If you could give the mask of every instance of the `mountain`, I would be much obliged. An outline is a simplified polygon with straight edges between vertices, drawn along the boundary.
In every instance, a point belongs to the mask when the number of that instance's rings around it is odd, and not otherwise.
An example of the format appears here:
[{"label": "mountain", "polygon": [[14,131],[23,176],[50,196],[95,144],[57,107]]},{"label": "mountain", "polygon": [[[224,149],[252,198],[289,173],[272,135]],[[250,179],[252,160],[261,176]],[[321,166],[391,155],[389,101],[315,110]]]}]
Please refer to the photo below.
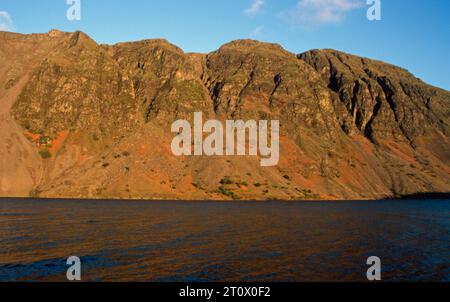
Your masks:
[{"label": "mountain", "polygon": [[[165,40],[148,40],[112,45],[99,45],[83,32],[67,33],[54,30],[48,33],[27,35],[0,32],[0,138],[4,143],[0,145],[0,196],[66,198],[197,199],[376,199],[437,192],[450,192],[450,92],[426,84],[402,68],[333,50],[314,50],[296,55],[278,45],[249,40],[234,41],[209,54],[186,53]],[[202,111],[205,119],[280,119],[280,161],[276,167],[261,167],[257,157],[175,157],[171,151],[171,123],[178,119],[192,120],[194,112]]]}]

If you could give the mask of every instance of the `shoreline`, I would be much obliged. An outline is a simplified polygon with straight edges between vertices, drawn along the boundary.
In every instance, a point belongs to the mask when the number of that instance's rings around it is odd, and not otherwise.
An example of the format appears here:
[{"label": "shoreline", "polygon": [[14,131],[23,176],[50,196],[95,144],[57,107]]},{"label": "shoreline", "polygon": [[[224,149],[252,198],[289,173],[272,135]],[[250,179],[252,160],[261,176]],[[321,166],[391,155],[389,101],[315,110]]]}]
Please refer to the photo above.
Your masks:
[{"label": "shoreline", "polygon": [[207,199],[203,200],[199,199],[160,199],[138,198],[81,198],[75,197],[71,198],[65,197],[60,198],[56,197],[46,198],[48,197],[4,197],[0,196],[0,202],[5,200],[12,201],[72,201],[95,202],[100,201],[105,202],[109,201],[114,202],[182,202],[201,203],[205,202],[218,203],[272,203],[276,202],[285,203],[308,202],[310,203],[327,202],[366,202],[389,201],[425,200],[450,200],[450,193],[419,193],[417,194],[406,195],[398,197],[389,197],[378,199],[308,199],[300,200],[302,199],[295,200],[259,199],[226,200],[214,199]]}]

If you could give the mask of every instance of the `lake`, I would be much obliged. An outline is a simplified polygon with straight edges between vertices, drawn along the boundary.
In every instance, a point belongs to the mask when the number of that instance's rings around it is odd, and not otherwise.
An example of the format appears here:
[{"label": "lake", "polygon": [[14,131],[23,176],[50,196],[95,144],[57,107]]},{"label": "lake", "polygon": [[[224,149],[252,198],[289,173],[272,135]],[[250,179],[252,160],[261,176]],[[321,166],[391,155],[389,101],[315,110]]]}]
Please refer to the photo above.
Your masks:
[{"label": "lake", "polygon": [[66,260],[70,255],[82,258],[82,281],[366,281],[367,257],[378,256],[382,262],[382,280],[387,281],[450,281],[450,200],[428,200],[329,202],[212,202],[40,200],[0,199],[0,281],[66,281]]}]

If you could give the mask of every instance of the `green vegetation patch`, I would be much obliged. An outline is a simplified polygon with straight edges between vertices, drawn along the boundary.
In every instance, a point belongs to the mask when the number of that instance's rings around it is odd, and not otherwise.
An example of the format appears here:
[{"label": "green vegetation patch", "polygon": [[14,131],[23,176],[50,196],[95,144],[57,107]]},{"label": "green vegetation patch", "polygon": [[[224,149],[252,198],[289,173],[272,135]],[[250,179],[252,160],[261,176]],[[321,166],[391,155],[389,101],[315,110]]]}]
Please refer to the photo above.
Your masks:
[{"label": "green vegetation patch", "polygon": [[52,157],[52,156],[51,152],[47,149],[41,149],[43,150],[39,150],[39,152],[38,152],[40,156],[44,159],[48,159]]},{"label": "green vegetation patch", "polygon": [[224,195],[234,200],[240,199],[239,198],[233,191],[228,189],[223,185],[222,184],[219,188],[219,192]]}]

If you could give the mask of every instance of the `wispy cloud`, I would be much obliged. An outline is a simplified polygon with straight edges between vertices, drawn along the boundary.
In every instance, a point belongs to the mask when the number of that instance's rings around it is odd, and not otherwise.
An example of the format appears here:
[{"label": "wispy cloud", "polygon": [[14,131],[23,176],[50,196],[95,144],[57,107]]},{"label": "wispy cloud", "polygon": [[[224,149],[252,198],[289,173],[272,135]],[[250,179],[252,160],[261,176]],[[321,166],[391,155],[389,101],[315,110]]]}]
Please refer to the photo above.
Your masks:
[{"label": "wispy cloud", "polygon": [[261,25],[261,26],[256,27],[250,34],[250,35],[252,38],[256,38],[260,37],[263,32],[264,28],[265,27]]},{"label": "wispy cloud", "polygon": [[13,23],[11,18],[7,11],[0,11],[0,31],[12,31],[13,29]]},{"label": "wispy cloud", "polygon": [[265,4],[265,0],[253,0],[252,4],[246,9],[245,9],[244,13],[249,16],[252,16],[257,14],[261,12]]},{"label": "wispy cloud", "polygon": [[364,6],[364,1],[360,0],[299,0],[296,6],[290,10],[282,13],[282,17],[293,24],[308,27],[314,27],[325,24],[341,23],[349,12]]}]

